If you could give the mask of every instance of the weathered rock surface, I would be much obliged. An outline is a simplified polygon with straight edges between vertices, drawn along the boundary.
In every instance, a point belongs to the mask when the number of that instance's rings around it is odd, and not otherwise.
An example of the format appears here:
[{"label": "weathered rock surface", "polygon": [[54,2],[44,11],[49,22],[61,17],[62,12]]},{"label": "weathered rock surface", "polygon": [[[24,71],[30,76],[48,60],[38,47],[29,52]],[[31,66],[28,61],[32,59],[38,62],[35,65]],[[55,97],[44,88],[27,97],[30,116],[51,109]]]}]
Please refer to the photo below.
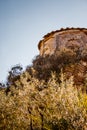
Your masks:
[{"label": "weathered rock surface", "polygon": [[77,51],[78,50],[81,52],[82,49],[83,51],[84,47],[87,47],[87,29],[81,28],[66,28],[68,29],[63,29],[51,32],[44,36],[44,39],[39,42],[38,47],[40,51],[40,55],[44,56],[47,55],[52,55],[52,54],[56,52],[54,51],[60,51],[66,48],[69,49]]},{"label": "weathered rock surface", "polygon": [[[59,64],[53,63],[52,62],[52,66],[54,64],[58,65],[60,69],[63,68],[63,70],[66,74],[67,77],[74,76],[74,80],[76,85],[81,85],[85,83],[87,76],[87,29],[83,28],[65,28],[67,29],[63,29],[51,32],[44,36],[42,40],[39,42],[38,47],[40,51],[40,56],[45,58],[45,57],[49,56],[47,57],[55,56],[53,57],[60,60],[58,61],[57,59],[57,63]],[[45,63],[41,66],[46,66],[46,62],[43,62]],[[56,62],[56,60],[52,61],[55,62]],[[59,61],[61,60],[62,62]]]}]

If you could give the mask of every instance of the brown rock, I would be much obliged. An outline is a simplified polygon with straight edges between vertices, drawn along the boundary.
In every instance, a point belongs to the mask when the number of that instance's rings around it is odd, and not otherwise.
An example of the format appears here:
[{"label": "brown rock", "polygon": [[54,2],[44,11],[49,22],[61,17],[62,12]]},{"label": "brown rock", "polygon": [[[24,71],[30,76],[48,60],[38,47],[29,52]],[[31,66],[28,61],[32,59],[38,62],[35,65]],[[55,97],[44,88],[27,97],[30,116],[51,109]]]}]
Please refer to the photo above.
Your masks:
[{"label": "brown rock", "polygon": [[[63,70],[66,74],[67,78],[73,75],[74,76],[74,80],[76,85],[81,85],[85,83],[85,79],[87,74],[86,75],[87,71],[87,29],[83,28],[67,28],[65,29],[57,30],[50,33],[49,33],[43,37],[43,39],[39,42],[38,47],[40,51],[40,56],[45,58],[46,57],[48,56],[49,57],[53,56],[57,58],[56,59],[60,59],[58,63],[59,64],[54,63],[55,64],[59,66],[60,69],[63,68]],[[42,65],[44,66],[47,64]],[[55,60],[53,61],[57,62]],[[61,59],[62,62],[60,62]],[[53,66],[53,62],[52,65]],[[49,66],[51,66],[50,64]]]},{"label": "brown rock", "polygon": [[55,51],[64,51],[64,49],[67,49],[65,48],[76,51],[80,51],[86,46],[87,48],[87,29],[81,28],[68,28],[66,29],[58,30],[47,34],[47,35],[44,36],[44,39],[39,42],[38,47],[40,51],[40,55],[43,56],[47,55],[51,55],[55,53]]}]

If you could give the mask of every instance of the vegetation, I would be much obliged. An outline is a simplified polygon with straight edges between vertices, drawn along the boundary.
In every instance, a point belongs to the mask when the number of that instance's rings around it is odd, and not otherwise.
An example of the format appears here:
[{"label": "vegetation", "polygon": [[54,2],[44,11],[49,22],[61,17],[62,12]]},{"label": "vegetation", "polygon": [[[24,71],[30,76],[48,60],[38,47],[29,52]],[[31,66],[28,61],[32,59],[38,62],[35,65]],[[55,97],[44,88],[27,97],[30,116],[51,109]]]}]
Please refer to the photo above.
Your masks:
[{"label": "vegetation", "polygon": [[[0,130],[87,130],[87,76],[86,71],[87,69],[86,64],[87,60],[86,49],[84,52],[82,56],[81,56],[77,52],[73,53],[69,50],[65,49],[64,50],[60,52],[56,52],[56,55],[48,56],[45,57],[37,56],[35,60],[33,60],[33,64],[32,66],[28,66],[24,72],[23,71],[21,66],[19,65],[13,67],[9,73],[6,85],[2,83],[0,83]],[[82,74],[82,78],[80,73],[80,70]],[[78,73],[81,76],[77,76]],[[79,85],[79,81],[80,79],[80,83]]]},{"label": "vegetation", "polygon": [[[73,77],[71,77],[68,79],[66,79],[65,74],[64,75],[61,71],[60,78],[60,82],[58,82],[57,78],[57,74],[52,72],[51,75],[47,83],[45,80],[40,80],[30,75],[28,71],[24,71],[26,72],[21,73],[19,78],[15,79],[12,85],[11,83],[7,88],[2,88],[0,92],[0,101],[1,99],[0,106],[0,129],[3,130],[86,130],[87,128],[87,97],[86,93],[83,93],[80,91],[74,86]],[[36,73],[36,72],[32,67],[32,74]]]}]

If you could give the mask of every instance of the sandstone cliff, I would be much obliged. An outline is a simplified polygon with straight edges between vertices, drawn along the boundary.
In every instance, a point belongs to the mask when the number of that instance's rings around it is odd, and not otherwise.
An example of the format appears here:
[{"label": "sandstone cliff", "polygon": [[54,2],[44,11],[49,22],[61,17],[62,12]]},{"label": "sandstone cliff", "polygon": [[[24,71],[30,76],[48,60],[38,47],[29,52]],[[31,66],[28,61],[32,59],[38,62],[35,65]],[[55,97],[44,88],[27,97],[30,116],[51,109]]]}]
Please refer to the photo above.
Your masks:
[{"label": "sandstone cliff", "polygon": [[[64,71],[67,77],[67,78],[73,75],[74,76],[74,80],[76,85],[80,85],[84,84],[87,78],[87,29],[85,28],[68,28],[64,29],[53,31],[44,36],[42,40],[39,42],[38,47],[38,48],[40,52],[40,58],[35,63],[36,67],[38,63],[40,71],[41,72],[44,78],[49,76],[49,71],[50,69],[57,72],[60,72],[61,69],[63,69],[63,73]],[[40,60],[41,57],[44,60]],[[46,69],[46,72],[43,71]],[[47,58],[48,56],[48,60],[46,60]],[[47,72],[48,74],[45,73]]]},{"label": "sandstone cliff", "polygon": [[54,51],[60,51],[66,48],[69,50],[82,52],[81,51],[85,48],[83,47],[87,47],[87,29],[81,28],[65,28],[67,29],[63,29],[51,32],[44,36],[44,39],[39,42],[38,47],[40,51],[40,55],[50,55],[54,53],[56,52]]}]

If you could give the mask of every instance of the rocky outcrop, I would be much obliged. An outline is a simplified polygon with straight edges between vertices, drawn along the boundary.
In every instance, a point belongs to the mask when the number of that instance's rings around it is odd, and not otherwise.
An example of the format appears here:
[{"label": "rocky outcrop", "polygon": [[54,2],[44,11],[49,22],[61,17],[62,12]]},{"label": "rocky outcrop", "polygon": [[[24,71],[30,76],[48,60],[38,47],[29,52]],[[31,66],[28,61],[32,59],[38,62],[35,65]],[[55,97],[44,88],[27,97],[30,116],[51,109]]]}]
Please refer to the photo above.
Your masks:
[{"label": "rocky outcrop", "polygon": [[[61,67],[60,68],[60,69],[63,68],[63,70],[66,74],[68,78],[69,77],[73,75],[74,77],[75,84],[79,85],[84,84],[85,81],[87,77],[87,45],[87,29],[83,28],[68,28],[64,29],[53,31],[44,36],[42,40],[39,42],[38,47],[40,52],[40,56],[44,58],[48,56],[49,57],[56,57],[57,61],[58,64],[54,63],[51,64],[55,64]],[[56,62],[56,59],[55,61],[52,62]],[[59,61],[61,60],[62,62]]]},{"label": "rocky outcrop", "polygon": [[73,50],[74,48],[76,52],[78,49],[79,51],[84,50],[82,49],[86,46],[87,48],[87,29],[83,28],[65,28],[67,29],[63,29],[51,32],[44,36],[43,40],[40,41],[38,45],[38,47],[40,51],[40,55],[43,56],[48,55],[52,55],[52,54],[56,52],[54,51],[59,51],[65,49],[65,48]]}]

